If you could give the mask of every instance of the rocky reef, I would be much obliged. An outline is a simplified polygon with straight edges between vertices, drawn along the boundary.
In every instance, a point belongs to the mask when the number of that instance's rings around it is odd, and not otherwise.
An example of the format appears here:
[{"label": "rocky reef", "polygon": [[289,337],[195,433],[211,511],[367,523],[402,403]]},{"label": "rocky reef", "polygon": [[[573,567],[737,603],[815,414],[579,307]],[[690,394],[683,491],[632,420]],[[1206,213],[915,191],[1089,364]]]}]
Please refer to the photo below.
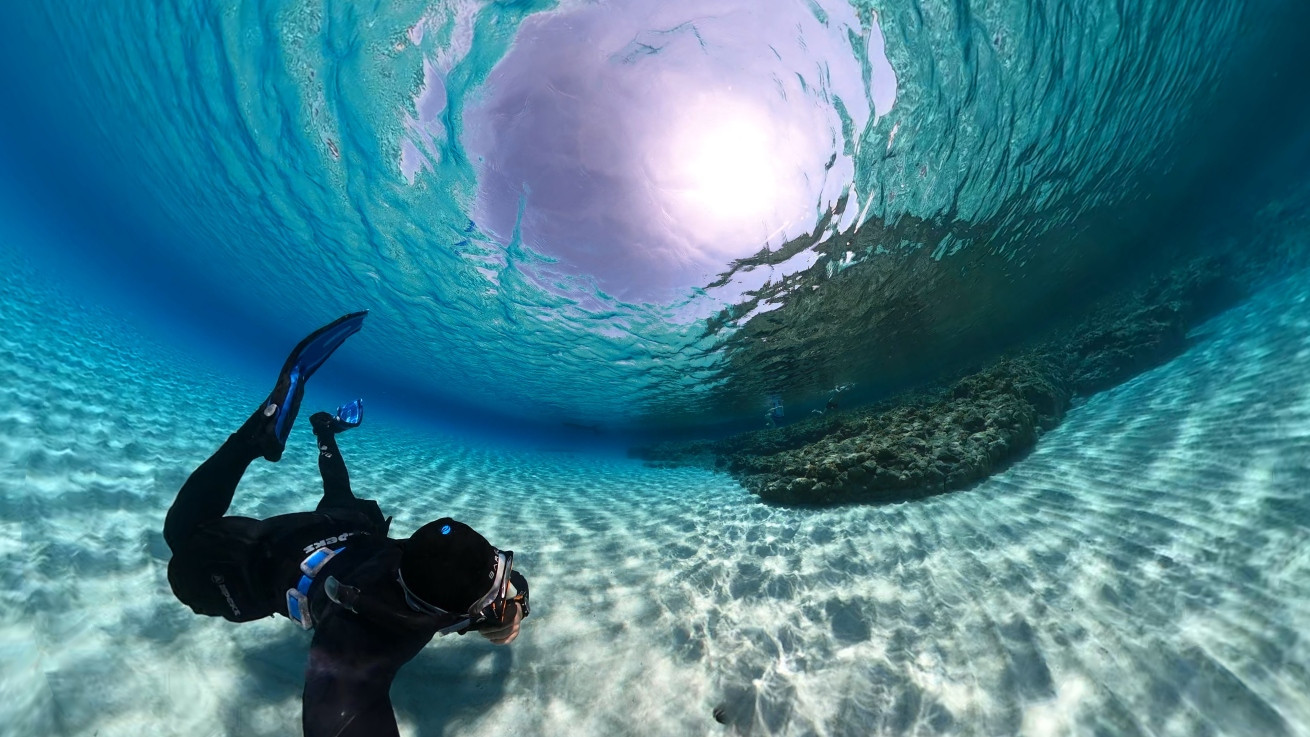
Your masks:
[{"label": "rocky reef", "polygon": [[1239,267],[1220,257],[1205,257],[1174,270],[1137,289],[1106,300],[1078,324],[1057,330],[1034,344],[951,381],[909,392],[872,406],[826,414],[782,427],[751,432],[720,440],[664,443],[632,450],[632,454],[656,465],[708,465],[728,472],[759,497],[777,503],[811,505],[905,500],[963,488],[992,474],[1031,451],[1042,433],[1058,425],[1073,400],[1102,391],[1175,357],[1187,347],[1187,331],[1207,317],[1239,299],[1246,291]]}]

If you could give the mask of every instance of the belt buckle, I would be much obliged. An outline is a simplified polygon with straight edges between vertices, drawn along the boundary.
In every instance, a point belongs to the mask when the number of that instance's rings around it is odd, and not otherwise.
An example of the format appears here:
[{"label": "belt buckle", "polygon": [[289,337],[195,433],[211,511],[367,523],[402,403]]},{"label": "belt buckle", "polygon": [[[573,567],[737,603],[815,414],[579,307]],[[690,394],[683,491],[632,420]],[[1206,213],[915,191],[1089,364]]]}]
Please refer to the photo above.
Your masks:
[{"label": "belt buckle", "polygon": [[307,595],[295,587],[287,590],[287,605],[289,617],[306,631],[313,627]]},{"label": "belt buckle", "polygon": [[314,578],[332,558],[344,550],[345,545],[335,549],[321,548],[309,554],[300,564],[302,575],[296,587],[288,589],[286,595],[288,617],[306,630],[314,628],[308,600],[308,592]]}]

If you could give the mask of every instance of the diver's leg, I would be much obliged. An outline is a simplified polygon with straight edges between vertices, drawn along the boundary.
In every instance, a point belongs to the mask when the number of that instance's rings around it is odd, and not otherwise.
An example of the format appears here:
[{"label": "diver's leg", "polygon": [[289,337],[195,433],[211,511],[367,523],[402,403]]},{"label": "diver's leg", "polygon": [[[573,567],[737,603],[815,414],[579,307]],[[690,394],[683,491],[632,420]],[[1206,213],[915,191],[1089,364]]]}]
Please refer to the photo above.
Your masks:
[{"label": "diver's leg", "polygon": [[361,417],[359,403],[355,401],[355,411],[345,420],[341,408],[335,416],[323,412],[315,413],[310,419],[319,451],[319,468],[323,483],[324,494],[316,509],[319,513],[333,510],[360,513],[374,526],[373,533],[386,536],[392,518],[384,517],[376,501],[356,498],[351,488],[348,472],[335,438],[336,434],[358,425]]},{"label": "diver's leg", "polygon": [[249,464],[264,453],[262,447],[255,435],[255,429],[263,423],[262,412],[257,411],[239,430],[231,435],[214,454],[197,468],[183,485],[167,514],[164,527],[164,538],[175,554],[201,523],[223,518],[229,508],[238,484]]},{"label": "diver's leg", "polygon": [[354,695],[359,691],[372,688],[370,683],[362,681],[353,683],[342,677],[343,685],[351,689],[339,699],[326,699],[312,692],[308,683],[302,699],[302,727],[305,737],[400,737],[393,706],[388,695],[384,694],[360,706],[355,703],[360,699]]},{"label": "diver's leg", "polygon": [[333,418],[324,411],[311,416],[311,423],[319,449],[318,464],[323,483],[324,494],[319,506],[320,510],[327,507],[349,507],[356,501],[350,486],[349,474],[335,439],[336,429],[333,423]]},{"label": "diver's leg", "polygon": [[387,629],[360,617],[329,617],[315,628],[307,662],[302,700],[302,724],[305,737],[398,737],[399,733],[389,692],[397,671],[430,641],[432,634],[426,630],[414,632]]}]

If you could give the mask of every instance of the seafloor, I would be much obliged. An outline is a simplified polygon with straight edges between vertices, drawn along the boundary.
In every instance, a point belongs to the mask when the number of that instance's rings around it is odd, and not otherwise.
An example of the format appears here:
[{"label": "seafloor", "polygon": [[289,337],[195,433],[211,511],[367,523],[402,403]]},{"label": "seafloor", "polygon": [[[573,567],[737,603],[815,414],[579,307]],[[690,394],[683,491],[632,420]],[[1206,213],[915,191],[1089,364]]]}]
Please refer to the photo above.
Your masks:
[{"label": "seafloor", "polygon": [[[439,514],[464,519],[516,554],[532,583],[534,611],[517,643],[500,649],[472,637],[437,641],[403,671],[393,692],[404,734],[633,735],[1310,735],[1310,307],[1301,273],[1208,322],[1182,356],[1077,406],[1024,460],[968,491],[898,505],[801,510],[765,506],[726,476],[695,469],[653,469],[634,461],[481,449],[375,422],[343,438],[356,489],[378,499],[402,535]],[[11,736],[298,735],[301,674],[308,637],[281,618],[241,626],[193,616],[170,596],[160,524],[177,486],[267,389],[212,374],[197,361],[148,341],[116,319],[84,309],[11,269],[4,280],[8,325],[0,335],[0,658],[0,733]],[[308,432],[300,427],[282,464],[255,467],[240,491],[238,512],[262,515],[294,510],[314,502],[317,482]]]}]

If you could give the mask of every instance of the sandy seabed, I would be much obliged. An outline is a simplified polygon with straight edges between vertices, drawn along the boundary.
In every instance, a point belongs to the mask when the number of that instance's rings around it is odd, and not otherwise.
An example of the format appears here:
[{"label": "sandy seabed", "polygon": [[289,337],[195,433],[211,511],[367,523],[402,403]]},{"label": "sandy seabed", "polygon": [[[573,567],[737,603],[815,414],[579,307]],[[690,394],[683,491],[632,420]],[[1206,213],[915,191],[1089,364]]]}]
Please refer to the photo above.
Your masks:
[{"label": "sandy seabed", "polygon": [[[1026,460],[973,489],[895,506],[800,510],[763,506],[728,478],[697,470],[650,469],[625,459],[487,448],[374,421],[341,439],[356,491],[379,501],[400,536],[447,513],[468,522],[515,555],[532,584],[533,612],[516,644],[499,649],[476,637],[438,639],[402,672],[392,691],[403,734],[626,735],[1310,735],[1310,310],[1303,273],[1206,324],[1185,356],[1079,406]],[[309,636],[280,617],[242,626],[195,616],[170,596],[160,527],[175,490],[268,390],[242,384],[10,272],[4,284],[8,325],[0,344],[0,735],[116,736],[298,735],[303,667]],[[268,515],[310,507],[318,495],[312,438],[299,426],[281,464],[256,463],[238,493],[235,514]]]}]

